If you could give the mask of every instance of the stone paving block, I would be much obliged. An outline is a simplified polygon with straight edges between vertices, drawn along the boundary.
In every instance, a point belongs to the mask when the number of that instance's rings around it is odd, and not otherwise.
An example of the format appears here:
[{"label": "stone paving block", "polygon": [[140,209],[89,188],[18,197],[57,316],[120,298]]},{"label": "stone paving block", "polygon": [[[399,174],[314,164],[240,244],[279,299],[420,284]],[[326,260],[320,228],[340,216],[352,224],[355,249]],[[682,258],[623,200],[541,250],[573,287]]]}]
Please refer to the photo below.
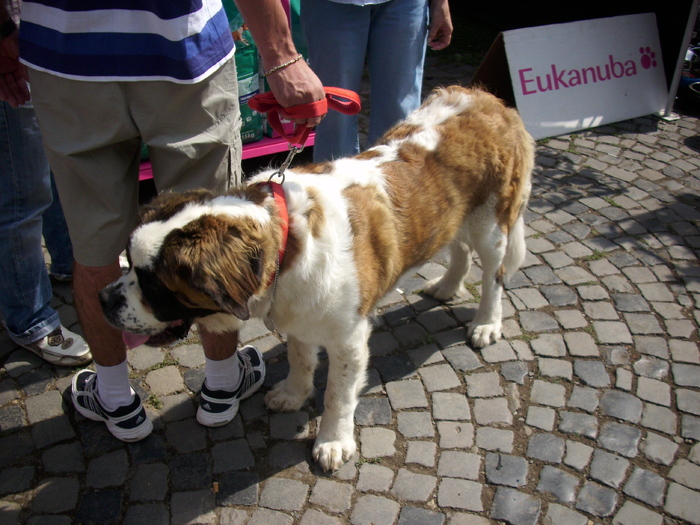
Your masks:
[{"label": "stone paving block", "polygon": [[482,512],[484,509],[482,501],[483,484],[477,482],[468,480],[450,478],[446,477],[441,479],[439,483],[437,501],[439,506],[445,508],[452,508],[478,512]]},{"label": "stone paving block", "polygon": [[474,427],[471,423],[447,421],[437,421],[438,434],[440,435],[439,446],[444,449],[451,449],[460,448],[464,449],[471,448],[474,443]]},{"label": "stone paving block", "polygon": [[587,302],[583,303],[584,312],[588,317],[597,321],[617,321],[620,317],[616,308],[608,302],[596,301],[594,302]]},{"label": "stone paving block", "polygon": [[700,524],[700,493],[687,488],[677,483],[670,483],[664,508],[666,512],[677,518],[683,519],[694,525]]},{"label": "stone paving block", "polygon": [[333,513],[342,513],[349,509],[351,505],[351,499],[354,492],[352,485],[325,479],[318,479],[313,488],[308,502],[318,505]]},{"label": "stone paving block", "polygon": [[80,485],[77,479],[71,478],[47,478],[38,486],[32,502],[32,511],[39,514],[49,514],[60,513],[74,510],[77,504],[80,490]]},{"label": "stone paving block", "polygon": [[586,482],[579,493],[575,507],[577,509],[599,517],[606,517],[612,515],[617,504],[618,497],[615,491],[592,482]]},{"label": "stone paving block", "polygon": [[563,337],[558,334],[544,334],[531,342],[532,349],[536,355],[547,357],[562,357],[566,356],[566,346]]},{"label": "stone paving block", "polygon": [[565,445],[566,455],[563,460],[564,464],[580,471],[585,469],[589,462],[594,449],[591,447],[582,443],[570,440],[567,440]]},{"label": "stone paving block", "polygon": [[577,310],[557,310],[554,312],[556,318],[563,328],[567,330],[573,330],[586,327],[588,323],[582,313]]},{"label": "stone paving block", "polygon": [[436,392],[432,394],[433,408],[432,412],[433,416],[436,420],[457,420],[459,421],[472,419],[468,403],[465,394]]},{"label": "stone paving block", "polygon": [[586,332],[565,332],[564,337],[570,355],[577,357],[598,357],[600,353],[598,346],[592,336]]},{"label": "stone paving block", "polygon": [[420,441],[408,441],[405,463],[414,463],[429,468],[434,466],[437,452],[437,446],[434,442]]},{"label": "stone paving block", "polygon": [[624,493],[635,498],[640,501],[649,505],[657,507],[662,507],[666,488],[666,482],[663,477],[650,471],[637,467],[633,472],[623,488]]},{"label": "stone paving block", "polygon": [[505,394],[500,384],[499,374],[496,372],[487,372],[485,373],[474,373],[465,375],[465,379],[467,384],[467,394],[469,398],[484,397],[496,397]]},{"label": "stone paving block", "polygon": [[700,490],[700,466],[699,466],[684,459],[679,459],[675,464],[669,473],[669,478],[691,489]]},{"label": "stone paving block", "polygon": [[91,460],[87,468],[86,481],[87,486],[95,488],[102,488],[112,486],[121,486],[124,482],[128,473],[129,461],[125,450],[119,450]]},{"label": "stone paving block", "polygon": [[294,440],[303,440],[307,438],[309,433],[309,417],[307,412],[303,411],[295,411],[297,412],[279,413],[273,414],[270,418],[270,435],[273,439]]},{"label": "stone paving block", "polygon": [[576,359],[574,362],[574,372],[583,382],[592,387],[605,387],[610,386],[610,378],[602,361]]},{"label": "stone paving block", "polygon": [[297,511],[301,509],[308,495],[309,490],[309,486],[301,482],[289,479],[272,477],[266,481],[260,496],[260,505],[274,510],[285,511]]},{"label": "stone paving block", "polygon": [[[110,523],[115,522],[121,512],[122,502],[122,495],[120,490],[108,489],[110,490],[98,490],[88,492],[82,496],[79,502],[78,507],[74,515],[74,520],[79,523]],[[179,525],[187,523],[184,521],[174,521],[172,523]]]},{"label": "stone paving block", "polygon": [[[315,509],[310,509],[305,511],[300,520],[298,525],[341,525],[342,523],[339,518],[329,516]],[[245,522],[242,520],[241,524]],[[224,524],[222,519],[222,525]]]},{"label": "stone paving block", "polygon": [[357,408],[355,411],[355,423],[362,426],[385,425],[389,425],[392,421],[392,412],[389,400],[385,397],[368,397],[364,396],[360,398]]},{"label": "stone paving block", "polygon": [[561,469],[545,465],[540,473],[540,478],[536,491],[550,493],[555,497],[557,501],[564,503],[573,503],[576,498],[576,493],[579,483],[579,479],[571,474]]},{"label": "stone paving block", "polygon": [[366,427],[361,429],[360,434],[360,441],[362,456],[369,459],[388,456],[392,456],[396,453],[395,442],[396,437],[394,431],[388,429],[376,427]]},{"label": "stone paving block", "polygon": [[485,470],[486,480],[490,483],[498,485],[504,485],[512,487],[519,487],[523,486],[527,483],[528,467],[528,463],[525,458],[503,454],[491,453],[487,453],[485,460]]},{"label": "stone paving block", "polygon": [[669,365],[666,360],[645,355],[635,362],[633,367],[636,374],[647,378],[651,378],[660,380],[665,378],[668,375]]},{"label": "stone paving block", "polygon": [[146,382],[149,386],[153,395],[162,396],[173,394],[178,392],[185,388],[183,378],[176,366],[169,365],[149,372],[146,376]]},{"label": "stone paving block", "polygon": [[508,407],[508,401],[504,398],[493,398],[489,399],[476,399],[474,403],[474,415],[477,423],[481,425],[503,424],[507,425],[511,425],[513,421],[513,417]]},{"label": "stone paving block", "polygon": [[552,409],[538,406],[530,406],[527,411],[526,424],[538,428],[542,430],[549,431],[553,430],[555,420],[556,416],[556,412]]},{"label": "stone paving block", "polygon": [[441,452],[437,473],[438,477],[459,478],[474,480],[478,480],[481,462],[481,455],[466,452],[446,450]]},{"label": "stone paving block", "polygon": [[683,415],[681,419],[681,436],[685,438],[692,439],[697,441],[700,440],[700,418],[688,415]]},{"label": "stone paving block", "polygon": [[690,341],[684,341],[675,339],[671,339],[668,343],[671,355],[674,362],[693,364],[700,364],[700,351],[698,348],[698,344]]},{"label": "stone paving block", "polygon": [[[68,443],[55,446],[44,451],[42,455],[42,462],[44,467],[44,471],[50,473],[79,473],[85,471],[85,461],[82,446],[78,443]],[[14,453],[18,448],[12,447]]]},{"label": "stone paving block", "polygon": [[525,331],[539,333],[548,331],[557,330],[559,326],[555,318],[552,317],[546,313],[537,311],[523,311],[520,315],[520,319],[522,327]]},{"label": "stone paving block", "polygon": [[642,524],[647,525],[663,525],[663,516],[645,508],[631,501],[625,501],[622,506],[612,520],[613,525],[638,525]]},{"label": "stone paving block", "polygon": [[430,498],[437,484],[437,477],[424,474],[414,473],[406,469],[402,468],[398,472],[391,490],[393,494],[402,500],[417,502],[425,502]]},{"label": "stone paving block", "polygon": [[537,359],[540,374],[546,377],[557,378],[561,378],[571,380],[573,373],[573,367],[571,362],[561,359],[545,358],[541,357]]},{"label": "stone paving block", "polygon": [[169,525],[170,521],[169,516],[169,512],[167,506],[161,503],[146,503],[129,507],[124,518],[122,525],[138,525],[146,523],[150,525]]},{"label": "stone paving block", "polygon": [[534,380],[531,392],[531,402],[554,407],[557,408],[565,406],[565,399],[566,389],[563,385],[541,380]]},{"label": "stone paving block", "polygon": [[169,461],[170,485],[171,490],[175,492],[202,489],[210,487],[212,482],[212,469],[210,455],[204,452],[196,452],[196,453],[177,455]]},{"label": "stone paving block", "polygon": [[281,512],[263,508],[258,508],[253,513],[246,525],[292,525],[294,520],[293,517]]},{"label": "stone paving block", "polygon": [[27,398],[25,402],[26,406],[28,422],[32,425],[45,420],[58,417],[63,415],[62,402],[61,394],[56,389],[42,394]]},{"label": "stone paving block", "polygon": [[567,405],[570,408],[577,408],[592,413],[596,410],[599,404],[599,398],[600,394],[597,389],[575,385],[569,398]]},{"label": "stone paving block", "polygon": [[633,342],[631,333],[628,327],[625,323],[616,321],[594,321],[592,324],[596,334],[597,340],[602,344],[630,344]]},{"label": "stone paving block", "polygon": [[634,336],[634,346],[640,353],[650,355],[662,359],[669,359],[669,349],[667,341],[661,337],[651,336]]},{"label": "stone paving block", "polygon": [[562,439],[550,434],[540,433],[535,433],[529,440],[526,455],[531,458],[538,459],[550,463],[561,463],[565,449],[565,441]]},{"label": "stone paving block", "polygon": [[700,394],[699,392],[686,389],[676,389],[676,404],[679,410],[696,415],[700,415]]},{"label": "stone paving block", "polygon": [[588,520],[585,516],[557,503],[549,503],[546,518],[545,516],[546,523],[551,523],[551,525],[587,525]]},{"label": "stone paving block", "polygon": [[508,430],[489,427],[478,427],[476,434],[476,444],[479,448],[492,451],[497,451],[507,453],[511,453],[513,449],[514,432]]},{"label": "stone paving block", "polygon": [[677,417],[675,413],[668,408],[649,403],[645,403],[642,415],[641,425],[645,427],[660,431],[674,436],[677,432]]},{"label": "stone paving block", "polygon": [[430,414],[426,412],[412,412],[402,411],[397,414],[398,428],[399,432],[406,438],[432,438],[435,434]]},{"label": "stone paving block", "polygon": [[462,386],[458,377],[450,365],[436,365],[435,366],[423,367],[419,368],[418,371],[425,387],[428,392],[432,392],[444,390],[448,390]]},{"label": "stone paving block", "polygon": [[254,465],[254,459],[246,439],[236,439],[234,440],[215,444],[211,450],[211,454],[213,461],[213,473],[220,473],[232,470],[240,470],[248,468]]},{"label": "stone paving block", "polygon": [[500,373],[507,381],[514,382],[521,385],[525,384],[525,378],[529,372],[527,363],[519,361],[506,363],[501,366]]},{"label": "stone paving block", "polygon": [[533,497],[508,487],[499,487],[496,491],[490,514],[491,519],[503,520],[509,523],[521,525],[535,525],[538,521],[541,508],[541,502]]},{"label": "stone paving block", "polygon": [[383,466],[366,463],[361,466],[358,481],[356,487],[357,491],[366,492],[372,491],[375,492],[387,492],[390,488],[393,482],[394,474],[392,470]]},{"label": "stone paving block", "polygon": [[633,423],[638,423],[641,419],[643,404],[639,398],[629,394],[615,390],[606,390],[600,400],[601,414],[613,417]]},{"label": "stone paving block", "polygon": [[445,522],[445,518],[444,514],[420,508],[408,506],[403,506],[401,511],[397,525],[441,525]]},{"label": "stone paving block", "polygon": [[572,434],[584,436],[593,439],[595,439],[598,434],[598,420],[592,415],[573,412],[568,412],[564,411],[559,413],[560,421],[558,429],[562,432]]},{"label": "stone paving block", "polygon": [[642,435],[640,430],[635,427],[630,426],[613,422],[605,422],[602,427],[598,439],[598,443],[606,449],[620,454],[626,457],[632,458],[637,456],[639,443]]},{"label": "stone paving block", "polygon": [[616,375],[615,388],[622,390],[624,390],[628,392],[632,390],[633,384],[633,380],[634,376],[632,372],[624,368],[616,368]]},{"label": "stone paving block", "polygon": [[138,465],[130,481],[129,489],[130,499],[134,501],[163,501],[168,490],[168,476],[169,470],[167,465],[159,464]]},{"label": "stone paving block", "polygon": [[464,372],[478,369],[483,367],[483,364],[475,352],[469,348],[463,345],[458,345],[442,351],[443,356],[446,358],[455,369]]},{"label": "stone paving block", "polygon": [[359,498],[357,501],[350,517],[350,523],[353,525],[361,525],[373,523],[393,523],[399,514],[400,508],[398,503],[383,497],[372,495],[367,495]]},{"label": "stone paving block", "polygon": [[422,383],[418,380],[408,380],[404,381],[395,381],[386,384],[386,388],[389,399],[394,410],[399,410],[409,408],[424,408],[428,406],[428,402],[423,389]]},{"label": "stone paving block", "polygon": [[670,406],[671,402],[671,392],[670,385],[660,381],[646,377],[639,377],[637,384],[637,396],[645,400],[659,405]]},{"label": "stone paving block", "polygon": [[615,454],[611,454],[600,449],[596,449],[593,453],[593,459],[591,463],[590,477],[605,484],[618,489],[625,479],[630,462],[623,458]]},{"label": "stone paving block", "polygon": [[481,356],[484,361],[488,363],[498,363],[517,360],[517,356],[515,352],[508,341],[502,339],[493,344],[486,347],[481,350]]}]

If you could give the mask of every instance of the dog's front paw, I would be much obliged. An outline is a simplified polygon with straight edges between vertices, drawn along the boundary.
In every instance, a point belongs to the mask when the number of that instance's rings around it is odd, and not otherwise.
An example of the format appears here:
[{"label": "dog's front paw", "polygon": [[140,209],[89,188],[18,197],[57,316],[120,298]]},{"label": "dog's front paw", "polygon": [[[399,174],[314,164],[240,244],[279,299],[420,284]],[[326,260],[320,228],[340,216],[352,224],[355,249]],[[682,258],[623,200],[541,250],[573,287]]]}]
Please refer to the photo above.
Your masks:
[{"label": "dog's front paw", "polygon": [[291,412],[299,410],[303,405],[310,393],[311,392],[301,392],[290,387],[288,380],[286,379],[276,384],[271,391],[266,394],[264,400],[266,405],[269,409],[274,411]]},{"label": "dog's front paw", "polygon": [[502,330],[501,323],[481,324],[472,323],[469,327],[468,334],[471,338],[472,347],[481,348],[493,343],[494,343],[501,338]]},{"label": "dog's front paw", "polygon": [[356,444],[353,438],[344,440],[324,441],[319,437],[315,443],[313,449],[313,456],[316,461],[324,471],[334,471],[339,469],[356,451]]},{"label": "dog's front paw", "polygon": [[444,277],[439,277],[428,282],[423,289],[423,292],[436,298],[441,301],[446,301],[456,297],[465,296],[467,293],[463,283],[447,283]]}]

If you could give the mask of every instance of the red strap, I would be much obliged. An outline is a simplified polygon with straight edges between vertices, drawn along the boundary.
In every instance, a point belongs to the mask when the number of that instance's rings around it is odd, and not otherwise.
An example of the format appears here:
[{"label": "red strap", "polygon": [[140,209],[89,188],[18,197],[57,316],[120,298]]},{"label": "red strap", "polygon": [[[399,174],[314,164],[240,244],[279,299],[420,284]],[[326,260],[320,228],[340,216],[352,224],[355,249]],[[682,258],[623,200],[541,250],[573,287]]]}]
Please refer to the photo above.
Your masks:
[{"label": "red strap", "polygon": [[303,146],[310,132],[310,128],[305,125],[296,125],[294,134],[290,136],[286,134],[280,120],[280,112],[283,111],[291,120],[318,117],[327,113],[328,109],[333,109],[347,115],[357,114],[361,108],[360,99],[356,92],[340,88],[332,87],[325,87],[326,98],[319,101],[284,108],[276,100],[272,92],[268,92],[254,95],[247,104],[254,110],[260,113],[267,113],[268,120],[273,129],[283,137],[291,144]]},{"label": "red strap", "polygon": [[[270,181],[268,183],[272,191],[275,202],[279,210],[280,217],[282,221],[281,227],[282,237],[278,255],[278,261],[281,266],[286,250],[286,245],[288,236],[289,224],[288,210],[284,191],[281,184]],[[274,274],[271,279],[272,279],[268,286],[271,285],[274,280]]]}]

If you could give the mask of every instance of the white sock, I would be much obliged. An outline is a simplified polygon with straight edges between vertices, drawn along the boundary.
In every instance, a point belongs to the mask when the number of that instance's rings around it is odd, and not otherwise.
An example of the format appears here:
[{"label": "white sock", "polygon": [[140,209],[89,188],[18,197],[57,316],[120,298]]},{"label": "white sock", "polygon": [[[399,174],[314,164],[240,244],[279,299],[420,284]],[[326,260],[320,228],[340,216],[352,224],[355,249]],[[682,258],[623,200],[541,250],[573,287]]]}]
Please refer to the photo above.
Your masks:
[{"label": "white sock", "polygon": [[129,368],[126,360],[120,364],[115,366],[102,366],[95,363],[98,381],[97,382],[97,388],[99,397],[102,404],[108,411],[113,411],[120,407],[129,405],[132,401],[135,393],[131,387],[129,380]]},{"label": "white sock", "polygon": [[232,391],[238,386],[240,378],[240,363],[237,354],[236,353],[227,359],[215,361],[205,357],[205,366],[207,387],[212,390],[221,390]]}]

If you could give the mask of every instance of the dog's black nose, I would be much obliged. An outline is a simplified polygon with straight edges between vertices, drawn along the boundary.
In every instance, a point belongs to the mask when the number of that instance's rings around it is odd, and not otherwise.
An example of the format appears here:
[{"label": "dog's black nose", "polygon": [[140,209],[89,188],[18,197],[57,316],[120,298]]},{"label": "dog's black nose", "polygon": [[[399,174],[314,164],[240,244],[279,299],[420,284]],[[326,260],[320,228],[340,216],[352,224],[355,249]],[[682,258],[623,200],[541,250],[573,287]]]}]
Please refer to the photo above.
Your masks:
[{"label": "dog's black nose", "polygon": [[102,289],[99,293],[99,298],[102,309],[105,315],[109,316],[109,314],[119,310],[125,303],[125,298],[122,292],[122,283],[115,282]]}]

